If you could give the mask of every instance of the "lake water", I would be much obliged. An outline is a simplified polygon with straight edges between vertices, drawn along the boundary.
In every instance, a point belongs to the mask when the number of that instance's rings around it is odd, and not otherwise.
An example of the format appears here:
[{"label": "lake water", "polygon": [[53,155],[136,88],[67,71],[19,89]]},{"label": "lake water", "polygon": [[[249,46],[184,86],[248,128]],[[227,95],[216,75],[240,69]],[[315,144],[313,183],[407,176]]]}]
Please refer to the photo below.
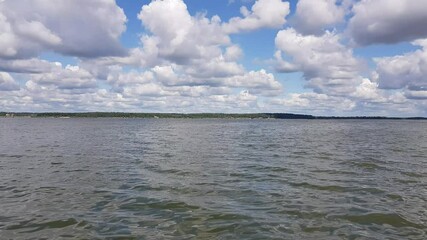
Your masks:
[{"label": "lake water", "polygon": [[94,239],[98,238],[149,239],[427,239],[427,121],[360,120],[233,120],[211,119],[207,120],[163,119],[50,119],[0,118],[0,239]]}]

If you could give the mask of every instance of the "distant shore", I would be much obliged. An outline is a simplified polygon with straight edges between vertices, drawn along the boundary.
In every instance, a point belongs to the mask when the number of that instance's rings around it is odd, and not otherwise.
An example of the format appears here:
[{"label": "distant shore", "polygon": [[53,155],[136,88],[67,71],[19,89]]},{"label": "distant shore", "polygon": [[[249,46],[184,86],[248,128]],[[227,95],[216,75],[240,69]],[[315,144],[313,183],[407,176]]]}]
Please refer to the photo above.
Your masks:
[{"label": "distant shore", "polygon": [[375,116],[318,116],[301,114],[283,113],[256,113],[246,114],[244,113],[240,114],[232,113],[234,114],[224,113],[192,113],[188,114],[178,113],[134,113],[112,112],[88,112],[74,113],[52,112],[39,113],[19,112],[0,112],[0,117],[7,118],[18,117],[41,118],[151,118],[155,119],[159,118],[188,119],[372,119],[411,120],[427,120],[427,117],[411,117],[407,118]]}]

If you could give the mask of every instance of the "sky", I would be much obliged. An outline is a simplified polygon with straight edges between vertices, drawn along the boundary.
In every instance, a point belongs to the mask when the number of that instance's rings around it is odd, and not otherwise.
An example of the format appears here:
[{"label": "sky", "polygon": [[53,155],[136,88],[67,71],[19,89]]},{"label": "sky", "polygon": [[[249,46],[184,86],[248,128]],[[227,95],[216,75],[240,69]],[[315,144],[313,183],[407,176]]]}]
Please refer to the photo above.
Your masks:
[{"label": "sky", "polygon": [[237,113],[282,112],[319,115],[356,116],[391,116],[405,117],[414,116],[427,117],[427,0],[214,0],[25,0],[0,0],[0,111],[27,112],[86,112],[97,111],[116,112]]}]

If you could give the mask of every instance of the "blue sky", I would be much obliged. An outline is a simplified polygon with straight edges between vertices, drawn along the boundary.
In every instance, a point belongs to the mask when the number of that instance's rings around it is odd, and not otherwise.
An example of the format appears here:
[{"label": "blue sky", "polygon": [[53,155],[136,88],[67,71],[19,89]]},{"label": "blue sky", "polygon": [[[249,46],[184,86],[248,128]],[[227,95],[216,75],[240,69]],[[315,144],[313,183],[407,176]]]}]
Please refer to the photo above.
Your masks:
[{"label": "blue sky", "polygon": [[61,111],[70,112],[93,111],[154,112],[289,112],[322,115],[343,115],[427,116],[427,29],[427,1],[393,0],[293,0],[219,0],[215,1],[193,0],[129,0],[58,1],[49,4],[42,0],[0,1],[0,111]]}]

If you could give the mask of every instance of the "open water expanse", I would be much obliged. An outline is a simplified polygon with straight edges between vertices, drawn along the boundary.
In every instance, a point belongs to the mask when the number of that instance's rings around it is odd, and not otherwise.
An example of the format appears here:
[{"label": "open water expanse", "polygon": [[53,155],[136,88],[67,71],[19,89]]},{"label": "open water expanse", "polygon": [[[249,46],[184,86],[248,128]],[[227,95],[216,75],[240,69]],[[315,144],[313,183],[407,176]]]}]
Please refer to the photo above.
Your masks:
[{"label": "open water expanse", "polygon": [[101,239],[105,238],[140,239],[398,239],[427,239],[427,121],[385,120],[258,120],[188,119],[50,119],[0,118],[0,239]]}]

